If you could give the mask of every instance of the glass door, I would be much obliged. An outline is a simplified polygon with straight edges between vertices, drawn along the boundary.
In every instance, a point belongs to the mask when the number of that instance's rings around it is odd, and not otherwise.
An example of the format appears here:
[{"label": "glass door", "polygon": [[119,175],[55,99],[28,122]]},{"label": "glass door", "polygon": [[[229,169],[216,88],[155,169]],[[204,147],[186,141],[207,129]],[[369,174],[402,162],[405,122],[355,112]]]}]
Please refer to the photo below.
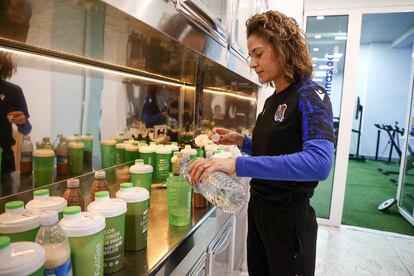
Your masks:
[{"label": "glass door", "polygon": [[410,90],[410,97],[411,101],[409,103],[407,115],[408,115],[408,121],[404,138],[404,146],[402,167],[400,173],[399,183],[397,196],[398,202],[398,207],[400,214],[404,217],[414,226],[414,110],[413,106],[414,102],[413,100],[414,96],[414,46],[411,40],[412,53],[411,51],[411,67]]},{"label": "glass door", "polygon": [[[332,104],[334,120],[334,129],[336,138],[338,137],[339,129],[344,73],[348,28],[348,15],[338,15],[336,16],[308,16],[306,23],[306,31],[308,42],[310,52],[312,56],[313,66],[313,80],[326,90],[331,100]],[[318,218],[322,218],[329,219],[330,215],[333,186],[333,182],[335,166],[334,166],[328,179],[320,182],[311,201],[312,205],[315,209]]]}]

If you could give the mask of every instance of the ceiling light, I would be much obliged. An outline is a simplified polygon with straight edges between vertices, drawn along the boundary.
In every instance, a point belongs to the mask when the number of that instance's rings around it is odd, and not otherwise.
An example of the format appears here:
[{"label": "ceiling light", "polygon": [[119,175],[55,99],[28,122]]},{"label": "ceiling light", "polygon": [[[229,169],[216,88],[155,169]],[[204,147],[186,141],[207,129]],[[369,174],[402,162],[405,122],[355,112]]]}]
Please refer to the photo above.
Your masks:
[{"label": "ceiling light", "polygon": [[315,52],[318,52],[319,50],[319,48],[313,48],[314,53]]},{"label": "ceiling light", "polygon": [[316,39],[320,39],[322,36],[319,34],[318,34],[313,37]]},{"label": "ceiling light", "polygon": [[312,57],[312,60],[316,60],[315,61],[319,59],[316,57]]},{"label": "ceiling light", "polygon": [[316,67],[316,64],[312,64],[312,67]]},{"label": "ceiling light", "polygon": [[324,65],[320,65],[318,68],[318,69],[323,70],[332,69],[332,66]]},{"label": "ceiling light", "polygon": [[347,36],[335,36],[334,39],[337,40],[347,40]]},{"label": "ceiling light", "polygon": [[318,20],[323,20],[324,18],[324,16],[322,15],[320,15],[315,18]]},{"label": "ceiling light", "polygon": [[313,78],[312,80],[316,82],[321,82],[324,80],[321,78]]},{"label": "ceiling light", "polygon": [[326,76],[326,72],[324,71],[315,71],[314,74],[315,77],[322,77]]}]

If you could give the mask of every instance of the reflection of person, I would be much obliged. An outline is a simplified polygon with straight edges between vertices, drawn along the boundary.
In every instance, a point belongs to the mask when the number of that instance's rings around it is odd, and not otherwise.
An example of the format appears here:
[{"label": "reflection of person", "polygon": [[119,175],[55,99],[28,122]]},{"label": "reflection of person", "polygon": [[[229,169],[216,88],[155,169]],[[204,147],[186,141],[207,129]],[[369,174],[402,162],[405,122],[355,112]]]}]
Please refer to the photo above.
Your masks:
[{"label": "reflection of person", "polygon": [[250,67],[254,69],[263,83],[275,82],[276,90],[266,101],[263,110],[258,117],[253,132],[252,139],[232,131],[221,128],[214,131],[220,135],[219,144],[236,144],[251,156],[243,156],[236,159],[211,159],[195,161],[190,167],[192,179],[197,183],[202,183],[213,170],[236,174],[243,177],[252,177],[248,210],[247,256],[249,275],[314,275],[316,248],[317,226],[314,209],[308,204],[320,179],[326,179],[329,175],[333,160],[334,141],[331,103],[325,90],[310,79],[312,72],[312,64],[304,36],[295,20],[275,11],[270,11],[254,16],[247,21],[248,48],[251,58]]},{"label": "reflection of person", "polygon": [[[178,121],[179,115],[179,95],[176,93],[172,92],[171,95],[164,104],[166,113],[167,116],[177,121]],[[187,100],[184,102],[183,123],[184,125],[189,122],[191,121],[191,109],[190,105]]]},{"label": "reflection of person", "polygon": [[0,36],[3,37],[21,42],[25,42],[27,38],[30,25],[30,21],[32,14],[31,6],[28,0],[2,0],[0,3]]},{"label": "reflection of person", "polygon": [[18,86],[5,80],[11,77],[15,67],[9,54],[1,53],[0,56],[0,130],[0,146],[2,147],[3,151],[1,166],[1,173],[15,171],[14,155],[13,154],[12,147],[15,143],[12,133],[12,124],[16,124],[19,132],[25,135],[31,132],[31,125],[28,120],[29,116],[27,105],[21,88]]},{"label": "reflection of person", "polygon": [[165,116],[161,112],[157,102],[157,98],[156,96],[158,92],[156,88],[150,87],[147,94],[142,110],[142,115],[143,121],[144,121],[147,128],[153,127],[154,125],[163,124],[165,121]]}]

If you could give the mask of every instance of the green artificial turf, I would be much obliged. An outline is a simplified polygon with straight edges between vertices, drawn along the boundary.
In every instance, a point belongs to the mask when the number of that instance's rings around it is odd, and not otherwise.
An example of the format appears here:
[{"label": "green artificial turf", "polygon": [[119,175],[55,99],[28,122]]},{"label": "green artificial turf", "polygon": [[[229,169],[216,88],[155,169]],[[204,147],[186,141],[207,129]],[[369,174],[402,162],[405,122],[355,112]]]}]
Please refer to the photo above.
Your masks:
[{"label": "green artificial turf", "polygon": [[[342,220],[342,224],[392,232],[414,236],[414,227],[404,218],[399,213],[396,204],[386,211],[380,211],[377,209],[378,205],[387,199],[396,197],[397,186],[390,181],[390,178],[394,178],[399,176],[394,174],[386,175],[379,171],[378,167],[384,168],[382,162],[371,161],[361,162],[350,160],[348,170],[344,207]],[[328,179],[319,183],[311,202],[315,209],[318,217],[325,218],[329,217],[330,200],[332,191],[332,174]],[[414,176],[407,176],[406,182],[408,183],[403,192],[403,206],[411,213],[413,213],[414,199]]]}]

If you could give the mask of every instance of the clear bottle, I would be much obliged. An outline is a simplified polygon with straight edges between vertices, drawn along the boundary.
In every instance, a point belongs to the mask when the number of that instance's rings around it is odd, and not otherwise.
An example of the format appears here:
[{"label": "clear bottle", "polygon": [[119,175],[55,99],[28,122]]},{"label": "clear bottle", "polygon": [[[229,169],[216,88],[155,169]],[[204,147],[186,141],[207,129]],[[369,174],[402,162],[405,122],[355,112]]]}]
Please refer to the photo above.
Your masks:
[{"label": "clear bottle", "polygon": [[107,182],[106,181],[106,175],[105,171],[96,171],[95,174],[95,178],[91,188],[90,195],[90,202],[93,202],[95,199],[95,193],[101,191],[106,191],[110,192],[109,186]]},{"label": "clear bottle", "polygon": [[39,218],[40,226],[35,241],[45,249],[46,259],[44,266],[44,275],[72,276],[72,268],[70,254],[70,247],[68,239],[65,233],[58,223],[58,215],[56,211],[50,210],[41,213]]},{"label": "clear bottle", "polygon": [[60,176],[66,176],[68,173],[68,144],[66,138],[62,135],[56,148],[56,167],[57,175]]},{"label": "clear bottle", "polygon": [[83,209],[84,211],[84,200],[83,195],[80,189],[80,186],[79,179],[73,178],[72,179],[68,179],[67,184],[67,188],[64,193],[63,198],[65,198],[67,202],[67,206],[80,206],[82,211]]},{"label": "clear bottle", "polygon": [[189,183],[193,183],[193,186],[196,192],[201,194],[210,202],[222,211],[226,213],[236,214],[243,206],[247,200],[247,194],[241,183],[223,172],[213,171],[202,184],[196,184],[192,182],[191,176],[188,171],[188,166],[195,160],[185,160],[180,163],[181,173]]},{"label": "clear bottle", "polygon": [[49,148],[53,149],[53,147],[50,137],[43,137],[42,140],[42,148]]},{"label": "clear bottle", "polygon": [[22,145],[21,149],[20,170],[21,174],[32,174],[33,160],[32,154],[33,154],[34,147],[29,135],[26,135],[22,138],[24,139]]}]

